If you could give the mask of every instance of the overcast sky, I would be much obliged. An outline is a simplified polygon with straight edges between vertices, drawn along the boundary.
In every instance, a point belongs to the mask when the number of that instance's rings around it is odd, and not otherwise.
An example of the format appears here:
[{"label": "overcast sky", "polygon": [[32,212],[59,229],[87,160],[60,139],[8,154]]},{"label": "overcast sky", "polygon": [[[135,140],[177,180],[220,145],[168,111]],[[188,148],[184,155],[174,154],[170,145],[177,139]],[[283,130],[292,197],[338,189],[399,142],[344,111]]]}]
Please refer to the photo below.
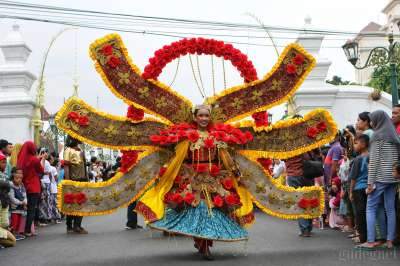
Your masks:
[{"label": "overcast sky", "polygon": [[[306,15],[311,16],[313,25],[318,28],[357,32],[371,21],[384,24],[386,19],[380,12],[389,0],[337,0],[333,1],[313,0],[268,0],[224,1],[220,0],[182,1],[175,0],[161,1],[150,0],[140,1],[114,0],[81,0],[35,1],[25,2],[76,8],[141,15],[245,23],[255,23],[245,13],[253,13],[263,21],[265,25],[275,25],[291,27],[303,27]],[[51,51],[46,70],[46,108],[52,113],[56,112],[62,104],[64,99],[71,95],[75,60],[75,36],[77,36],[77,61],[80,89],[79,96],[92,105],[112,114],[125,115],[126,105],[110,93],[95,70],[88,54],[89,43],[111,32],[81,28],[77,31],[67,31],[59,38]],[[2,19],[0,23],[0,36],[4,36],[11,29],[11,25],[16,22],[21,26],[21,31],[32,52],[28,62],[28,68],[37,75],[44,52],[51,38],[65,26],[36,22],[19,21]],[[142,70],[155,50],[178,39],[130,33],[120,33],[134,61]],[[354,70],[346,60],[340,47],[344,42],[343,36],[336,36],[339,40],[325,40],[321,54],[333,61],[328,76],[337,75],[349,80],[354,80]],[[267,73],[276,60],[276,55],[272,47],[256,47],[244,45],[234,45],[249,56],[255,66],[260,77]],[[172,87],[196,103],[201,103],[202,99],[196,88],[187,57],[182,60],[178,77]],[[205,85],[211,94],[210,58],[200,58],[200,65]],[[165,68],[160,80],[167,84],[171,82],[176,66],[174,61]],[[241,84],[239,74],[230,66],[227,71],[228,87]],[[220,67],[216,66],[217,91],[223,89]],[[277,42],[282,46],[294,41],[294,39],[281,39]],[[31,90],[36,90],[36,82]]]}]

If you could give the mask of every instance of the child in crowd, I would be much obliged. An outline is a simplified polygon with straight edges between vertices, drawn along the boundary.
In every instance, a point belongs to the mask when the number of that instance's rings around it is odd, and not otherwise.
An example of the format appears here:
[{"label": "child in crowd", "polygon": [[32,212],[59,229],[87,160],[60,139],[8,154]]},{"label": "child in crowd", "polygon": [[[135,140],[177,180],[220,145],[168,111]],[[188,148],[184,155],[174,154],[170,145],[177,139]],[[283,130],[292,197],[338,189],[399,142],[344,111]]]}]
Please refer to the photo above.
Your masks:
[{"label": "child in crowd", "polygon": [[50,204],[51,216],[52,220],[58,224],[61,223],[61,216],[57,207],[57,199],[58,187],[57,189],[58,181],[58,172],[57,170],[58,160],[54,158],[51,162],[51,172],[50,176],[51,180],[50,191],[51,192],[50,197]]},{"label": "child in crowd", "polygon": [[16,240],[13,234],[9,231],[8,232],[9,222],[9,213],[8,213],[10,202],[9,195],[10,189],[10,185],[8,181],[0,180],[0,248],[6,247],[10,247],[15,246],[16,242]]},{"label": "child in crowd", "polygon": [[11,187],[9,195],[11,203],[10,207],[11,211],[11,225],[10,225],[12,233],[14,234],[17,240],[21,240],[26,238],[20,233],[24,232],[26,214],[27,206],[27,197],[25,188],[22,182],[23,175],[23,171],[17,167],[13,167],[11,171]]},{"label": "child in crowd", "polygon": [[344,226],[342,230],[344,232],[351,232],[353,227],[353,218],[351,204],[349,198],[349,180],[350,164],[350,160],[348,156],[348,151],[349,150],[345,149],[343,157],[339,162],[340,167],[339,168],[339,176],[341,183],[341,197],[339,210],[339,214],[343,217],[344,221]]},{"label": "child in crowd", "polygon": [[329,226],[332,228],[337,229],[341,228],[343,224],[343,220],[339,213],[340,201],[341,197],[341,182],[339,177],[334,177],[332,180],[331,184],[331,188],[329,204],[330,209],[329,218]]},{"label": "child in crowd", "polygon": [[358,237],[358,241],[356,238],[356,243],[365,243],[367,240],[366,208],[367,202],[367,196],[366,192],[368,177],[368,163],[369,155],[368,151],[369,143],[369,138],[367,134],[362,134],[356,136],[354,144],[354,150],[359,155],[354,159],[349,178],[351,180],[350,189],[350,199],[353,203],[355,207],[355,221],[359,236]]},{"label": "child in crowd", "polygon": [[5,172],[7,165],[7,159],[5,155],[3,155],[0,151],[0,180],[4,180],[4,181],[8,180],[8,177]]}]

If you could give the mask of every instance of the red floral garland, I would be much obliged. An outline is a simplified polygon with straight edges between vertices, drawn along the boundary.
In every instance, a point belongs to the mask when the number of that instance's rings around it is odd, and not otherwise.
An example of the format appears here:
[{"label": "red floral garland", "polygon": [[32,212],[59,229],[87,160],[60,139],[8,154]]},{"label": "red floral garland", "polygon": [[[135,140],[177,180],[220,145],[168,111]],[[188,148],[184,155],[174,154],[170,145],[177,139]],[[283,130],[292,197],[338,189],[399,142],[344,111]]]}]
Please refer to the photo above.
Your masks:
[{"label": "red floral garland", "polygon": [[218,57],[222,57],[226,60],[230,60],[233,66],[237,68],[240,73],[241,77],[243,77],[245,82],[253,81],[258,79],[256,70],[251,62],[245,54],[241,53],[241,51],[235,48],[230,44],[226,44],[222,41],[218,41],[213,39],[195,38],[185,39],[187,38],[174,42],[169,45],[166,45],[162,48],[156,51],[153,57],[149,59],[149,64],[144,69],[142,77],[146,79],[152,79],[156,80],[166,65],[178,57],[190,54],[198,54],[215,55]]}]

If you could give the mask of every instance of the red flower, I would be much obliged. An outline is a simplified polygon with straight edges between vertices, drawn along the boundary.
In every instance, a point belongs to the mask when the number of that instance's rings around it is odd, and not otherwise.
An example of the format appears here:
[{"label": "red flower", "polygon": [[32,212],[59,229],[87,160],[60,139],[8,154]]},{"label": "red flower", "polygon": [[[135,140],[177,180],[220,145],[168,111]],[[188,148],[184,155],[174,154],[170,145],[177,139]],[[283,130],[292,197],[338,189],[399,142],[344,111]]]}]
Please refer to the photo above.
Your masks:
[{"label": "red flower", "polygon": [[294,74],[296,73],[296,69],[297,69],[296,65],[292,64],[287,64],[286,67],[286,72],[289,74]]},{"label": "red flower", "polygon": [[80,115],[76,112],[72,111],[73,112],[69,112],[67,116],[68,119],[71,120],[77,121],[79,119]]},{"label": "red flower", "polygon": [[174,182],[176,183],[180,183],[182,180],[182,176],[181,175],[177,175],[175,178]]},{"label": "red flower", "polygon": [[164,196],[164,202],[168,203],[172,201],[173,195],[171,192],[167,192]]},{"label": "red flower", "polygon": [[191,130],[193,131],[189,131],[187,134],[187,137],[189,140],[190,141],[193,143],[195,143],[200,137],[199,133],[195,130]]},{"label": "red flower", "polygon": [[203,173],[207,172],[208,168],[208,164],[197,164],[195,167],[195,171],[198,173]]},{"label": "red flower", "polygon": [[307,136],[310,138],[315,138],[317,135],[319,131],[316,127],[311,127],[309,128],[308,128],[307,132]]},{"label": "red flower", "polygon": [[219,195],[218,195],[214,197],[213,200],[213,204],[217,207],[221,208],[222,207],[224,203],[223,198]]},{"label": "red flower", "polygon": [[150,138],[151,141],[156,143],[160,142],[162,138],[160,137],[162,136],[156,135],[151,135]]},{"label": "red flower", "polygon": [[177,133],[178,138],[181,139],[185,138],[187,136],[186,131],[182,130],[178,130]]},{"label": "red flower", "polygon": [[188,185],[187,183],[182,183],[179,185],[179,189],[182,191],[186,189]]},{"label": "red flower", "polygon": [[321,121],[323,122],[319,122],[316,126],[316,127],[320,133],[321,132],[322,132],[326,130],[327,128],[327,124],[326,126],[325,122]]},{"label": "red flower", "polygon": [[111,56],[107,62],[107,63],[110,67],[115,68],[119,65],[120,65],[121,62],[119,58],[114,56]]},{"label": "red flower", "polygon": [[134,106],[129,106],[128,108],[127,117],[135,121],[139,121],[143,119],[144,117],[144,110],[139,108],[135,108]]},{"label": "red flower", "polygon": [[64,195],[64,203],[69,204],[73,204],[75,200],[74,195],[72,193],[68,193]]},{"label": "red flower", "polygon": [[122,154],[123,154],[121,160],[121,166],[120,171],[125,173],[132,165],[136,163],[138,157],[139,151],[123,151]]},{"label": "red flower", "polygon": [[219,141],[222,140],[223,140],[223,139],[226,135],[227,134],[223,131],[214,131],[210,133],[214,136],[215,139]]},{"label": "red flower", "polygon": [[102,53],[107,56],[112,55],[113,51],[113,49],[112,45],[106,44],[108,45],[104,45],[102,48]]},{"label": "red flower", "polygon": [[186,130],[192,127],[187,123],[181,123],[176,125],[177,129],[182,130]]},{"label": "red flower", "polygon": [[183,202],[183,198],[180,193],[176,193],[172,195],[172,201],[178,204],[182,203]]},{"label": "red flower", "polygon": [[214,140],[212,138],[208,138],[204,140],[204,148],[209,149],[213,148],[215,147]]},{"label": "red flower", "polygon": [[310,202],[309,200],[305,198],[301,198],[298,203],[298,207],[302,208],[303,209],[308,209],[306,208],[310,207]]},{"label": "red flower", "polygon": [[167,168],[165,167],[161,167],[159,171],[159,175],[160,177],[164,175],[167,170]]},{"label": "red flower", "polygon": [[160,136],[160,145],[164,145],[169,144],[165,141],[167,141],[167,137],[165,136]]},{"label": "red flower", "polygon": [[246,131],[244,134],[248,142],[249,141],[253,141],[253,137],[254,138],[250,131]]},{"label": "red flower", "polygon": [[231,137],[228,135],[226,134],[222,136],[222,141],[226,143],[227,143],[231,141]]},{"label": "red flower", "polygon": [[191,205],[195,198],[193,194],[189,192],[185,194],[184,200],[187,204]]},{"label": "red flower", "polygon": [[225,202],[229,205],[237,205],[238,203],[238,199],[234,194],[230,193],[229,195],[225,196]]},{"label": "red flower", "polygon": [[87,200],[86,194],[82,192],[75,194],[75,199],[76,203],[78,203],[80,205],[86,202]]},{"label": "red flower", "polygon": [[171,143],[177,143],[179,141],[179,137],[176,135],[171,135],[167,137],[166,142]]},{"label": "red flower", "polygon": [[216,165],[213,164],[211,167],[210,171],[210,175],[215,177],[215,176],[219,175],[220,171],[220,168]]},{"label": "red flower", "polygon": [[241,144],[241,140],[238,138],[234,136],[231,136],[230,138],[230,142],[236,144]]},{"label": "red flower", "polygon": [[318,198],[314,198],[310,200],[309,199],[309,203],[310,207],[315,208],[319,206],[319,200]]},{"label": "red flower", "polygon": [[256,127],[264,126],[268,126],[268,113],[266,111],[263,111],[259,112],[252,114],[252,118],[254,119]]},{"label": "red flower", "polygon": [[223,185],[224,189],[229,190],[231,190],[233,187],[233,182],[231,178],[225,178],[221,180],[221,184]]},{"label": "red flower", "polygon": [[304,64],[302,63],[306,60],[305,59],[301,54],[297,54],[293,59],[293,63],[297,65],[299,65]]},{"label": "red flower", "polygon": [[225,131],[226,128],[224,124],[215,124],[214,127],[215,130],[220,131]]},{"label": "red flower", "polygon": [[272,164],[272,160],[268,158],[258,158],[257,161],[259,163],[263,166],[264,169],[269,170],[269,169]]},{"label": "red flower", "polygon": [[89,124],[89,120],[87,116],[80,116],[78,120],[79,125],[82,126],[88,126]]}]

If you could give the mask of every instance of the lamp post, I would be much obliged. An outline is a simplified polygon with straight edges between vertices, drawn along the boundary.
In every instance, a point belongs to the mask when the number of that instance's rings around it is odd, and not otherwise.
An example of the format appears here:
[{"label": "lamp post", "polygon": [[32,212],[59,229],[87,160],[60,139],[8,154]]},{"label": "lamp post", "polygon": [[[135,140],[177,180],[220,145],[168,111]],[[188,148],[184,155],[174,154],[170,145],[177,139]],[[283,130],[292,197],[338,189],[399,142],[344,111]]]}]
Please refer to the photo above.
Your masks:
[{"label": "lamp post", "polygon": [[400,43],[394,41],[393,34],[388,34],[389,48],[383,47],[376,47],[371,50],[366,61],[363,66],[360,66],[356,63],[359,62],[359,54],[358,43],[354,41],[349,41],[345,44],[342,47],[346,56],[348,61],[357,69],[365,69],[366,67],[377,66],[381,66],[389,64],[390,68],[391,91],[392,99],[392,106],[398,104],[399,97],[398,94],[398,87],[397,80],[398,74],[396,69],[396,65],[399,61],[399,55]]},{"label": "lamp post", "polygon": [[50,128],[53,134],[54,138],[54,151],[57,155],[59,154],[58,147],[58,136],[59,134],[58,129],[55,123],[55,118],[56,114],[52,114],[54,115],[50,115],[49,120]]}]

